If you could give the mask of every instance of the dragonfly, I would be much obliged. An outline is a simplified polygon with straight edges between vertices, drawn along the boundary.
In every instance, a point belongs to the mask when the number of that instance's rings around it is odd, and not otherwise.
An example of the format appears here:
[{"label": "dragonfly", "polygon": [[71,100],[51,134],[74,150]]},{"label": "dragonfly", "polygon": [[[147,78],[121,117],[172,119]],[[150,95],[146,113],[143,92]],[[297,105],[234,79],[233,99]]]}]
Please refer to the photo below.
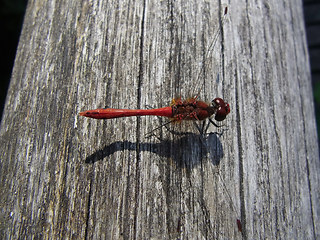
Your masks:
[{"label": "dragonfly", "polygon": [[109,119],[125,117],[136,116],[145,116],[149,115],[167,117],[171,119],[171,122],[177,122],[185,120],[196,120],[200,121],[208,118],[211,123],[218,127],[220,127],[215,123],[210,118],[213,114],[216,121],[223,121],[230,112],[230,105],[221,98],[216,98],[213,100],[211,105],[209,105],[203,101],[197,100],[197,96],[183,101],[179,98],[173,99],[171,105],[167,107],[152,109],[122,109],[106,108],[90,110],[80,112],[81,116],[98,119]]},{"label": "dragonfly", "polygon": [[[210,104],[197,99],[201,89],[200,87],[198,94],[185,100],[181,100],[181,97],[172,99],[170,106],[160,108],[146,109],[126,109],[104,108],[83,111],[78,114],[81,116],[97,119],[109,119],[138,116],[153,116],[166,117],[171,120],[164,125],[168,123],[186,121],[202,121],[207,119],[216,127],[221,127],[211,119],[214,115],[214,119],[219,122],[225,120],[230,111],[230,104],[218,97],[213,99]],[[208,48],[205,58],[207,59],[217,40],[220,34],[220,28],[214,35],[212,42]],[[237,225],[239,232],[242,232],[242,227],[240,219],[237,219]],[[203,71],[204,65],[201,66],[196,82],[198,85],[201,72]],[[235,208],[233,202],[225,184],[224,187],[226,189],[235,211]],[[225,7],[223,22],[227,13],[228,8]]]}]

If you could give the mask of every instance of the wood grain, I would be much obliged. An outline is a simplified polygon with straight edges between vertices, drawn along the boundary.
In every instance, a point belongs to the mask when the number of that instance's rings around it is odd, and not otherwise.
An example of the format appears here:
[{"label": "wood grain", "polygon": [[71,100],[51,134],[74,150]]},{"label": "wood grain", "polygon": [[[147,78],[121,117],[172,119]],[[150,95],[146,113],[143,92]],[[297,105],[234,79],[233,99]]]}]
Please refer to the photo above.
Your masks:
[{"label": "wood grain", "polygon": [[[55,239],[319,239],[320,194],[319,189],[319,158],[309,66],[301,1],[228,1],[229,14],[222,23],[225,1],[51,1],[29,0],[0,131],[1,177],[1,222],[0,235],[2,239],[34,238]],[[200,85],[199,99],[209,101],[220,96],[229,102],[232,110],[221,129],[210,127],[204,137],[194,130],[192,124],[170,126],[171,129],[190,133],[181,135],[163,128],[155,132],[158,137],[144,135],[167,120],[150,117],[98,120],[79,117],[80,111],[103,107],[126,108],[165,107],[176,96],[187,97],[197,92]],[[206,57],[208,49],[218,28],[222,31],[213,51]],[[239,233],[236,222],[237,217],[241,219],[243,231]]]}]

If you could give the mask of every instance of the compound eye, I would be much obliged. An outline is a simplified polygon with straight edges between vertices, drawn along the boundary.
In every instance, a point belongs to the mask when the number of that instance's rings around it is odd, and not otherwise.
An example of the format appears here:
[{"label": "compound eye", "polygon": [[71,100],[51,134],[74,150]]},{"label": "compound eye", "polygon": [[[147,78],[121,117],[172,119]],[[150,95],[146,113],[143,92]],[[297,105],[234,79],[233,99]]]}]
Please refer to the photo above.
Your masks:
[{"label": "compound eye", "polygon": [[223,99],[219,98],[216,98],[212,101],[213,107],[214,105],[217,109],[215,117],[215,120],[219,121],[223,121],[230,112],[230,107],[228,103],[225,103]]},{"label": "compound eye", "polygon": [[216,107],[223,106],[224,104],[224,100],[220,98],[214,98],[216,99],[212,100],[212,105]]},{"label": "compound eye", "polygon": [[215,120],[219,121],[223,121],[226,117],[227,114],[224,108],[219,107],[217,111],[215,116]]}]

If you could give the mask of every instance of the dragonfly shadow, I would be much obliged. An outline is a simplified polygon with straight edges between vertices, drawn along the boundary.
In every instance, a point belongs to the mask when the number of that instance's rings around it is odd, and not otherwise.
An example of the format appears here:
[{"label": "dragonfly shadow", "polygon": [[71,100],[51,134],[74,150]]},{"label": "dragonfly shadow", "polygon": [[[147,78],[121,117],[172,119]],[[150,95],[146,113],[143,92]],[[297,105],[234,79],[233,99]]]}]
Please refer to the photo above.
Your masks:
[{"label": "dragonfly shadow", "polygon": [[114,142],[97,151],[89,156],[85,160],[86,163],[93,163],[100,161],[116,152],[125,150],[143,152],[141,151],[146,151],[154,153],[162,157],[171,159],[175,162],[177,166],[182,167],[191,168],[201,163],[202,159],[207,155],[213,165],[218,165],[223,157],[223,148],[218,136],[216,133],[207,134],[206,138],[205,138],[198,134],[191,133],[174,140],[163,140],[157,143],[143,142],[139,143],[127,141],[120,141]]}]

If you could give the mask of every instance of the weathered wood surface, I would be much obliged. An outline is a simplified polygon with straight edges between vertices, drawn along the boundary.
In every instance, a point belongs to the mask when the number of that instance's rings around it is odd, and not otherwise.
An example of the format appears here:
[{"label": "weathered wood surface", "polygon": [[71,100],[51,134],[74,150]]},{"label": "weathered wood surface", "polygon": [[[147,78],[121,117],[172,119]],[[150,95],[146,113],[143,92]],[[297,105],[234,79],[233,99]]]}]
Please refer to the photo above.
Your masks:
[{"label": "weathered wood surface", "polygon": [[[229,14],[222,27],[223,31],[213,52],[208,58],[204,57],[215,31],[221,27],[221,16],[225,1],[209,1],[53,1],[30,0],[26,14],[1,127],[1,239],[43,238],[50,239],[279,239],[320,239],[319,218],[320,214],[319,193],[319,162],[308,58],[307,54],[301,1],[229,1]],[[145,139],[144,135],[160,123],[157,117],[148,117],[105,120],[86,119],[77,115],[79,111],[108,106],[119,108],[139,108],[149,104],[156,107],[165,106],[177,95],[186,96],[193,91],[199,70],[204,61],[206,65],[199,81],[205,85],[200,94],[200,98],[209,101],[218,96],[222,97],[230,103],[232,111],[225,122],[224,131],[210,127],[206,139],[201,141],[198,134],[179,136],[162,129],[158,136]],[[242,218],[243,232],[239,232],[236,225],[236,218]]]}]

